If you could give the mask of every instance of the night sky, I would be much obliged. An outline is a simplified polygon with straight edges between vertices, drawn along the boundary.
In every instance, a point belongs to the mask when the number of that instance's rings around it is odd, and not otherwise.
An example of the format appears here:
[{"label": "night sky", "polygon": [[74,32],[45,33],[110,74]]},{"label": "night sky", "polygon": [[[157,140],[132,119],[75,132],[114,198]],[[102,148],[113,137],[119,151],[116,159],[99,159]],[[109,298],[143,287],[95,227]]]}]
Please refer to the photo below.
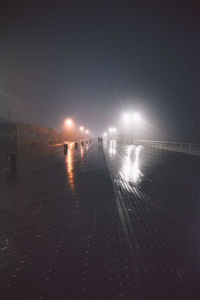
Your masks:
[{"label": "night sky", "polygon": [[155,135],[150,138],[200,141],[199,129],[200,125],[200,4],[190,1],[173,2],[165,1],[139,1],[130,1],[132,2],[100,1],[87,2],[83,1],[47,2],[15,1],[5,4],[1,4],[0,19],[0,99],[2,105],[1,110],[8,103],[12,103],[13,110],[12,114],[19,114],[22,120],[58,127],[62,125],[63,119],[69,116],[73,117],[78,124],[82,124],[90,128],[93,132],[100,133],[108,126],[118,126],[121,114],[128,110],[139,111],[149,125],[155,128]]}]

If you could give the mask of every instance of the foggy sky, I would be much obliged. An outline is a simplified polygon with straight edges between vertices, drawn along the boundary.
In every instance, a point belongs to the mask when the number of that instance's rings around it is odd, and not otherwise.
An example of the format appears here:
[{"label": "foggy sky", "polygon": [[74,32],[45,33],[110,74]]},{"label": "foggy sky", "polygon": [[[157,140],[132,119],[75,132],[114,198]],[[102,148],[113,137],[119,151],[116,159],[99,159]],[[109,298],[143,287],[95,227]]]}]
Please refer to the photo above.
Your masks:
[{"label": "foggy sky", "polygon": [[116,1],[104,2],[100,1],[86,2],[82,1],[50,2],[13,1],[13,3],[2,5],[0,16],[0,90],[5,91],[11,98],[0,92],[0,103],[1,115],[5,115],[6,106],[11,106],[13,118],[19,116],[22,120],[56,127],[60,127],[65,117],[73,117],[78,124],[83,124],[94,132],[102,132],[107,126],[118,125],[121,113],[128,110],[138,110],[155,129],[155,138],[200,141],[199,129],[200,125],[200,55],[200,5],[194,2],[172,2],[166,1],[165,5],[150,1],[137,1],[116,3]]}]

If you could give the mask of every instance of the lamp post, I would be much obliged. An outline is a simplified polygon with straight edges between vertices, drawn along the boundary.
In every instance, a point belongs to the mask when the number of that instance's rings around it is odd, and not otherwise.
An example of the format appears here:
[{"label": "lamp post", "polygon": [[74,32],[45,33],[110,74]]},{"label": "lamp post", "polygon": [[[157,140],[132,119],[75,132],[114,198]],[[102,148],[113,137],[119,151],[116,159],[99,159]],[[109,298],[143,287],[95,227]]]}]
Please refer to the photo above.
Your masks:
[{"label": "lamp post", "polygon": [[136,129],[141,122],[142,119],[141,118],[140,114],[135,112],[136,113],[125,113],[122,118],[123,122],[127,129],[128,135],[127,144],[129,141],[129,137],[130,139],[130,143],[135,143],[136,139]]},{"label": "lamp post", "polygon": [[[141,115],[140,114],[136,112],[136,113],[133,114],[133,124],[135,125],[133,125],[136,130],[136,126],[137,128],[138,126],[141,122],[142,118],[141,120]],[[133,143],[137,142],[136,141],[136,132],[137,132],[135,129],[135,133],[133,128]]]},{"label": "lamp post", "polygon": [[123,129],[125,129],[124,132],[125,137],[127,136],[126,142],[128,145],[129,141],[129,135],[131,134],[130,130],[131,124],[131,114],[129,113],[124,113],[122,117],[123,124],[125,128]]}]

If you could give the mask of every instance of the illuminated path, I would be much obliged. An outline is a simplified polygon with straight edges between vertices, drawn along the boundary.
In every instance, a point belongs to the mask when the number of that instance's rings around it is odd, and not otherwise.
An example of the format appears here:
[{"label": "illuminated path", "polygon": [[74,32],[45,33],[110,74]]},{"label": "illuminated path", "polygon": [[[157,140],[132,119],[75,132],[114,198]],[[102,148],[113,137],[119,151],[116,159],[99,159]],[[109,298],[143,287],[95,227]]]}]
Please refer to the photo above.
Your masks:
[{"label": "illuminated path", "polygon": [[199,158],[173,152],[166,152],[147,150],[140,146],[122,146],[116,145],[115,141],[110,141],[105,144],[105,150],[110,172],[114,186],[118,208],[130,251],[129,251],[135,276],[136,294],[138,299],[200,299],[200,187],[199,183],[200,179],[200,160]]},{"label": "illuminated path", "polygon": [[65,157],[63,153],[63,146],[59,146],[47,156],[22,167],[18,174],[18,181],[13,184],[1,186],[0,219],[1,228],[0,247],[0,298],[5,299],[115,299],[157,300],[164,299],[200,299],[200,217],[199,159],[182,154],[146,150],[140,146],[121,146],[112,141],[104,144],[104,148],[95,144],[77,150],[71,149]]},{"label": "illuminated path", "polygon": [[117,209],[110,176],[108,172],[104,155],[102,148],[97,145],[90,145],[88,149],[84,147],[76,151],[71,149],[64,158],[63,151],[63,146],[57,148],[58,152],[22,168],[18,175],[17,183],[1,189],[1,213],[0,218],[1,230],[0,291],[0,298],[5,299],[57,299],[115,299],[123,296],[127,299],[135,293],[135,289],[126,240],[123,231]]}]

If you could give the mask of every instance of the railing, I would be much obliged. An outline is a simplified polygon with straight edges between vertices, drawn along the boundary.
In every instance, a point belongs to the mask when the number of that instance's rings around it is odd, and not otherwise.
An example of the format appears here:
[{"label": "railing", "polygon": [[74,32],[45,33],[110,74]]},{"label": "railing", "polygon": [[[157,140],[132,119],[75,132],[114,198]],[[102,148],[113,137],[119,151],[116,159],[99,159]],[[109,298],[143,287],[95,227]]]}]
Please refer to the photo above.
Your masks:
[{"label": "railing", "polygon": [[158,141],[140,140],[136,140],[136,143],[144,146],[154,148],[152,149],[157,149],[171,151],[179,152],[188,154],[192,155],[196,155],[200,156],[200,144],[192,143],[171,142],[162,141]]}]

